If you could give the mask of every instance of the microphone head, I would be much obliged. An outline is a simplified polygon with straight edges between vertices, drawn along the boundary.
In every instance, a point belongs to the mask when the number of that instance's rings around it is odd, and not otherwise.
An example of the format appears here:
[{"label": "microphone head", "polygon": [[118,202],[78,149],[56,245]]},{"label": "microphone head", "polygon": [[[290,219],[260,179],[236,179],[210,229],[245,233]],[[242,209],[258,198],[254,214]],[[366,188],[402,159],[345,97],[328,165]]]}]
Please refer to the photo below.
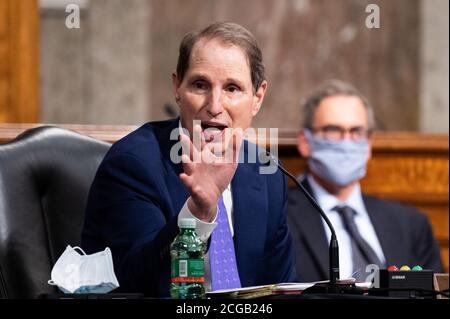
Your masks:
[{"label": "microphone head", "polygon": [[263,151],[259,153],[259,160],[261,164],[269,166],[270,165],[277,165],[277,162],[273,155],[268,151],[267,150],[263,150]]}]

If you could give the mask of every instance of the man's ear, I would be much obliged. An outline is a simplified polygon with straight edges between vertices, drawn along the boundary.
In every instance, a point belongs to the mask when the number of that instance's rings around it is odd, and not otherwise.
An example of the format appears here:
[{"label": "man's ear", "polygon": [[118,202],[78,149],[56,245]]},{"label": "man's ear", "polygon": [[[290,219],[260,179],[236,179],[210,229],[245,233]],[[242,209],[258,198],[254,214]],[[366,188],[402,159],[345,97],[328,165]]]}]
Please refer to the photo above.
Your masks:
[{"label": "man's ear", "polygon": [[302,157],[306,158],[310,157],[311,153],[311,149],[309,144],[306,138],[305,133],[303,128],[299,133],[297,139],[297,148]]},{"label": "man's ear", "polygon": [[253,104],[252,115],[255,116],[259,111],[261,107],[262,103],[264,99],[265,94],[268,87],[268,84],[266,80],[264,80],[261,84],[258,89],[255,93],[253,99],[254,99]]},{"label": "man's ear", "polygon": [[175,73],[176,72],[172,73],[172,80],[173,88],[173,92],[175,99],[176,103],[180,106],[180,96],[178,92],[181,84],[181,82],[178,78],[177,74]]}]

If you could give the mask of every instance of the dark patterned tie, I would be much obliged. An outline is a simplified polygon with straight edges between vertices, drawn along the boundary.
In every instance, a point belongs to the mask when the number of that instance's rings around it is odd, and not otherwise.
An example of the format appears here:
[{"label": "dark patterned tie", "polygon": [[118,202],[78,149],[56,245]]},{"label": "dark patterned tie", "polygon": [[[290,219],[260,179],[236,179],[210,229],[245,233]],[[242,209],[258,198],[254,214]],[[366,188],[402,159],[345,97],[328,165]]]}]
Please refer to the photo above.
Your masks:
[{"label": "dark patterned tie", "polygon": [[375,264],[381,267],[382,265],[378,257],[374,251],[370,246],[361,236],[355,223],[354,219],[355,211],[351,207],[347,206],[337,207],[333,208],[338,212],[349,235],[351,239],[353,267],[353,271],[354,273],[353,277],[359,281],[365,281],[366,277],[367,277],[365,272],[367,264]]},{"label": "dark patterned tie", "polygon": [[210,254],[211,276],[212,290],[239,288],[241,287],[240,279],[237,268],[235,252],[233,238],[232,238],[226,209],[222,197],[218,201],[218,215],[217,222],[218,224],[211,235]]}]

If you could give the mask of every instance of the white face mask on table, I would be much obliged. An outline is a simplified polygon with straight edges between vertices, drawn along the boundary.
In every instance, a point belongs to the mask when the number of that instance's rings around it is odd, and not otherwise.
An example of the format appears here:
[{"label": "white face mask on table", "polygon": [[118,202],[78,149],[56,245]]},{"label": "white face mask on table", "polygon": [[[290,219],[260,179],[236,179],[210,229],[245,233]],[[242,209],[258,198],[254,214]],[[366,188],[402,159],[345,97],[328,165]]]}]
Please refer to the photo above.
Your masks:
[{"label": "white face mask on table", "polygon": [[[111,252],[109,248],[94,254],[88,255],[79,247],[72,247],[68,245],[63,253],[56,262],[51,272],[51,280],[47,281],[51,285],[56,285],[62,292],[79,294],[84,293],[107,293],[120,286],[114,272]],[[81,255],[77,250],[81,251]]]}]

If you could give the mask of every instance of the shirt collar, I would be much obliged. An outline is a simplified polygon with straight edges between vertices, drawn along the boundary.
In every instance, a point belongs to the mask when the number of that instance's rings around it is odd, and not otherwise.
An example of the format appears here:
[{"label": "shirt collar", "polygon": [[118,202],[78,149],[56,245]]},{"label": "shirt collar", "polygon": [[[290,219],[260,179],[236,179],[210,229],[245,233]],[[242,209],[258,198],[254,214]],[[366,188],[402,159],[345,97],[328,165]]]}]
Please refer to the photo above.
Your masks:
[{"label": "shirt collar", "polygon": [[180,135],[183,131],[183,127],[181,123],[181,122],[180,118],[178,122],[179,133]]},{"label": "shirt collar", "polygon": [[345,202],[341,202],[341,201],[318,184],[310,174],[306,175],[307,180],[310,185],[316,199],[323,210],[327,213],[331,212],[336,206],[342,206],[346,205],[350,207],[358,214],[365,214],[366,211],[362,197],[361,189],[359,183],[356,184],[347,200]]}]

